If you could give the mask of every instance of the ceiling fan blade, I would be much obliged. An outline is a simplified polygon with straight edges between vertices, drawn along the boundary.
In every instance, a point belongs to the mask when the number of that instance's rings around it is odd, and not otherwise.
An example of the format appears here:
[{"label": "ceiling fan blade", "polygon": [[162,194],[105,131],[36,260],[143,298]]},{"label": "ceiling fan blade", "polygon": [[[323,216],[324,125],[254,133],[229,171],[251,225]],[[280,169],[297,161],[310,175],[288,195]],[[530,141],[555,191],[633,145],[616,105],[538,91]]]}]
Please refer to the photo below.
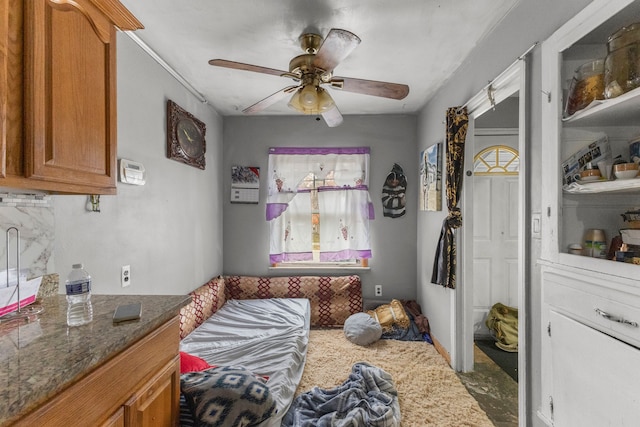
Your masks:
[{"label": "ceiling fan blade", "polygon": [[361,41],[358,36],[348,31],[340,29],[331,29],[321,46],[313,61],[312,65],[325,71],[330,72],[356,48]]},{"label": "ceiling fan blade", "polygon": [[288,73],[285,71],[270,68],[247,64],[231,61],[220,59],[213,59],[208,61],[209,65],[235,69],[249,71],[260,73],[273,75],[277,76],[281,76]]},{"label": "ceiling fan blade", "polygon": [[242,113],[249,114],[253,114],[261,111],[270,106],[274,104],[293,92],[298,89],[299,86],[288,86],[271,95],[256,103],[244,109]]},{"label": "ceiling fan blade", "polygon": [[350,92],[382,97],[400,100],[405,98],[409,92],[409,88],[407,85],[394,83],[368,80],[343,77],[333,77],[329,83],[331,87]]},{"label": "ceiling fan blade", "polygon": [[328,127],[336,127],[343,122],[343,117],[337,106],[335,107],[321,114]]}]

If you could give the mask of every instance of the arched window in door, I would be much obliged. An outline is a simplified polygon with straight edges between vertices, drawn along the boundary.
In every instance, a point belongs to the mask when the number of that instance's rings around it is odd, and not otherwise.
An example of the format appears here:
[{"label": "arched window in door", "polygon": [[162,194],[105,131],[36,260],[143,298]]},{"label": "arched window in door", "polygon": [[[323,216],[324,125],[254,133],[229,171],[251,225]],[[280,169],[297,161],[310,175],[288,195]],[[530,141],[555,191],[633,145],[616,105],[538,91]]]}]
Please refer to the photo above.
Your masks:
[{"label": "arched window in door", "polygon": [[474,156],[474,175],[518,175],[519,171],[519,155],[517,150],[508,146],[502,145],[494,145],[484,149]]}]

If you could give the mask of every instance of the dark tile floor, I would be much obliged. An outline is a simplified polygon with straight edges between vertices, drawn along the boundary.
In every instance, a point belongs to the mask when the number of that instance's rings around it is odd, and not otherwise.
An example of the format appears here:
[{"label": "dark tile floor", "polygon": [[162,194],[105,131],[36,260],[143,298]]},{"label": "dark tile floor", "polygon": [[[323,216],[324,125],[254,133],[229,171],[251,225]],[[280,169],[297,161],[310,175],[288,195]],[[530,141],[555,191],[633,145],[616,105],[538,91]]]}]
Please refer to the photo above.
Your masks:
[{"label": "dark tile floor", "polygon": [[469,392],[478,402],[480,406],[486,413],[496,427],[518,427],[518,384],[482,351],[474,345],[474,372],[457,374]]}]

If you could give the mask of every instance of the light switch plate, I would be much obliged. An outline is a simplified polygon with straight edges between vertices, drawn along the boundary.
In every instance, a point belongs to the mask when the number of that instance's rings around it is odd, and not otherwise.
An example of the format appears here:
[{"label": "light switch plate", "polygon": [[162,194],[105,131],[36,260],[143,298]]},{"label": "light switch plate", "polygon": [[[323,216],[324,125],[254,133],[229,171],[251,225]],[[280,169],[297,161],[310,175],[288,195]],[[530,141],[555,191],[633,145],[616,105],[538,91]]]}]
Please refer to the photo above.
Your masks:
[{"label": "light switch plate", "polygon": [[536,213],[532,213],[531,222],[531,233],[533,238],[541,238],[541,213],[539,212],[534,212]]}]

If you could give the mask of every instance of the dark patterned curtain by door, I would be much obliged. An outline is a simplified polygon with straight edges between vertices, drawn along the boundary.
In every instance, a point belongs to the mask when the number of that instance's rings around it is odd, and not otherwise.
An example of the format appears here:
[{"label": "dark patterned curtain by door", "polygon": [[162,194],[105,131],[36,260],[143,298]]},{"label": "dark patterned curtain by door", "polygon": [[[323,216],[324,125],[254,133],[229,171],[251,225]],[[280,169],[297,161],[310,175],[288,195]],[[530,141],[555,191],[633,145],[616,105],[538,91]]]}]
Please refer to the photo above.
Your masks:
[{"label": "dark patterned curtain by door", "polygon": [[448,109],[446,123],[446,191],[447,205],[449,213],[444,221],[436,250],[431,282],[452,289],[456,287],[456,248],[454,230],[462,226],[462,218],[458,203],[461,191],[463,179],[464,155],[464,148],[468,124],[468,114],[466,108],[454,107]]}]

